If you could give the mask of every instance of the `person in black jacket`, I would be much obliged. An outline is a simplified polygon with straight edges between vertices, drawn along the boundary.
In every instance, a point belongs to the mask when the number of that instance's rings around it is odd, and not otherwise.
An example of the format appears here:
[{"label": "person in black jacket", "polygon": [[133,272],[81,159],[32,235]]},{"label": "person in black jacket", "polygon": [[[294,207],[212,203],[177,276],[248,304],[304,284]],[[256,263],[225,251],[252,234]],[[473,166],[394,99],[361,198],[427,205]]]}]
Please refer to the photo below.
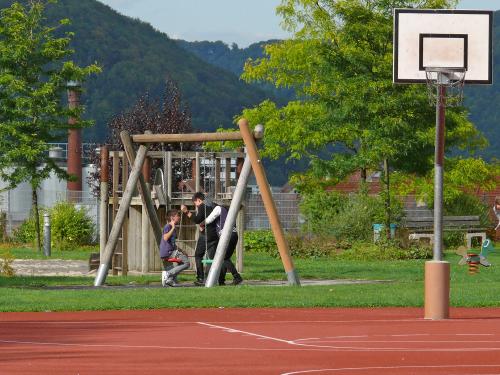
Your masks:
[{"label": "person in black jacket", "polygon": [[[205,204],[205,195],[201,192],[197,192],[193,195],[192,200],[197,210],[194,213],[188,210],[187,206],[181,204],[181,211],[194,221],[197,224],[201,224],[206,226],[204,228],[206,239],[205,242],[206,246],[206,252],[209,259],[214,259],[219,237],[218,239],[216,224],[215,222],[205,225],[205,224],[205,219],[212,213],[214,206]],[[201,264],[201,258],[200,261]]]}]

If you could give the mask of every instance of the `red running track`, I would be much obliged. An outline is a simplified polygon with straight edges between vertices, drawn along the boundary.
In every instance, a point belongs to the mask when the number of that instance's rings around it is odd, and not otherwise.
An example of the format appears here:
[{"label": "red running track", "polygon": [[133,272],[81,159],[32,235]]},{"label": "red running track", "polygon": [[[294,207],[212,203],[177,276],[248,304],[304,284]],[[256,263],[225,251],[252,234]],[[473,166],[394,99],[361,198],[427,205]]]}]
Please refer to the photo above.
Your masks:
[{"label": "red running track", "polygon": [[500,374],[500,309],[451,309],[452,319],[440,321],[424,321],[422,309],[404,308],[378,308],[374,309],[208,309],[47,313],[0,313],[0,374],[187,374],[240,374],[387,375],[402,374],[431,375]]}]

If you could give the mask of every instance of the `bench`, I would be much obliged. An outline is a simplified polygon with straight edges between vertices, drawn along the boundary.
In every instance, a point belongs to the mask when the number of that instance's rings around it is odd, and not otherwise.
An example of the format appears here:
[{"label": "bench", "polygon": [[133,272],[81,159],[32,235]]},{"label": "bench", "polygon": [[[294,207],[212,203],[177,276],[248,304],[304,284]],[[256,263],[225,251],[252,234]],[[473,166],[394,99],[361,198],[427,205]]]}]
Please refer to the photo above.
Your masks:
[{"label": "bench", "polygon": [[[466,242],[468,248],[472,248],[472,238],[481,238],[481,243],[486,240],[486,230],[480,227],[480,223],[479,216],[443,216],[443,231],[460,231],[465,232]],[[409,238],[411,240],[419,240],[422,238],[428,238],[431,245],[434,243],[434,235],[433,230],[434,222],[434,218],[430,216],[409,216],[403,219],[402,225],[410,231]]]}]

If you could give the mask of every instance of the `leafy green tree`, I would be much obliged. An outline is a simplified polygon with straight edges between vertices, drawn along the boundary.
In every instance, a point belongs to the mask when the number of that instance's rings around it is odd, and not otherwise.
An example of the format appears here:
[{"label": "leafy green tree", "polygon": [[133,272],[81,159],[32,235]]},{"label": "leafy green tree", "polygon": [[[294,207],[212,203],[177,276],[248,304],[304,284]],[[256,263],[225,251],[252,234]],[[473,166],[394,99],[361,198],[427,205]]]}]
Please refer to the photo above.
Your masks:
[{"label": "leafy green tree", "polygon": [[22,182],[29,182],[32,189],[32,201],[36,219],[38,249],[41,249],[40,238],[37,191],[42,181],[54,173],[60,178],[67,179],[71,177],[48,156],[49,143],[60,139],[68,129],[67,117],[74,117],[78,122],[70,127],[82,127],[91,125],[90,121],[79,121],[83,109],[69,110],[62,101],[68,81],[73,80],[82,82],[87,75],[98,72],[99,68],[94,64],[82,69],[67,58],[74,52],[69,48],[72,33],[64,33],[60,38],[55,35],[59,28],[69,23],[67,19],[61,20],[56,27],[44,26],[44,12],[46,3],[33,0],[26,5],[16,2],[0,11],[0,177],[9,184],[8,189],[13,188]]},{"label": "leafy green tree", "polygon": [[[275,159],[284,154],[293,159],[306,158],[310,161],[310,167],[306,174],[295,176],[294,182],[300,190],[314,189],[319,182],[330,184],[335,183],[359,169],[364,180],[368,169],[379,169],[383,160],[388,159],[392,168],[424,174],[433,166],[435,109],[428,104],[426,89],[423,85],[392,85],[392,9],[396,7],[446,8],[455,5],[456,1],[442,0],[399,1],[393,0],[283,0],[277,11],[283,18],[283,26],[295,36],[291,39],[265,46],[267,57],[248,61],[242,76],[245,80],[270,82],[279,87],[294,88],[298,98],[281,108],[271,101],[264,101],[258,106],[242,112],[253,123],[263,123],[266,128],[264,155]],[[472,149],[487,142],[469,121],[464,107],[447,112],[447,148]]]},{"label": "leafy green tree", "polygon": [[[461,158],[463,157],[446,158],[446,168],[444,172],[444,181],[443,198],[445,209],[451,207],[455,201],[465,193],[471,195],[477,195],[495,190],[498,185],[498,177],[500,174],[500,162],[487,163],[480,157]],[[406,196],[404,195],[414,194],[429,206],[433,206],[434,192],[434,183],[433,179],[434,171],[432,170],[423,176],[413,175],[398,172],[393,174],[393,179],[399,195]]]}]

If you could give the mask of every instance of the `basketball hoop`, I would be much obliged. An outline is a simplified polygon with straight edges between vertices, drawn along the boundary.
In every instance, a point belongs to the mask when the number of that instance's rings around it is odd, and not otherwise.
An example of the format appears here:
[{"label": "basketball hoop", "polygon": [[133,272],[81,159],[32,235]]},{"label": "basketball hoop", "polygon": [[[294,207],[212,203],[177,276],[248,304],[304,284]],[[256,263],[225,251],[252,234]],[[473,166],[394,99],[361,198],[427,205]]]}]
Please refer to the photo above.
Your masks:
[{"label": "basketball hoop", "polygon": [[[425,70],[428,93],[430,105],[435,106],[439,100],[443,102],[438,104],[454,107],[462,105],[463,99],[463,90],[466,73],[466,68],[452,68],[426,67]],[[444,95],[440,95],[440,87],[445,88]]]}]

